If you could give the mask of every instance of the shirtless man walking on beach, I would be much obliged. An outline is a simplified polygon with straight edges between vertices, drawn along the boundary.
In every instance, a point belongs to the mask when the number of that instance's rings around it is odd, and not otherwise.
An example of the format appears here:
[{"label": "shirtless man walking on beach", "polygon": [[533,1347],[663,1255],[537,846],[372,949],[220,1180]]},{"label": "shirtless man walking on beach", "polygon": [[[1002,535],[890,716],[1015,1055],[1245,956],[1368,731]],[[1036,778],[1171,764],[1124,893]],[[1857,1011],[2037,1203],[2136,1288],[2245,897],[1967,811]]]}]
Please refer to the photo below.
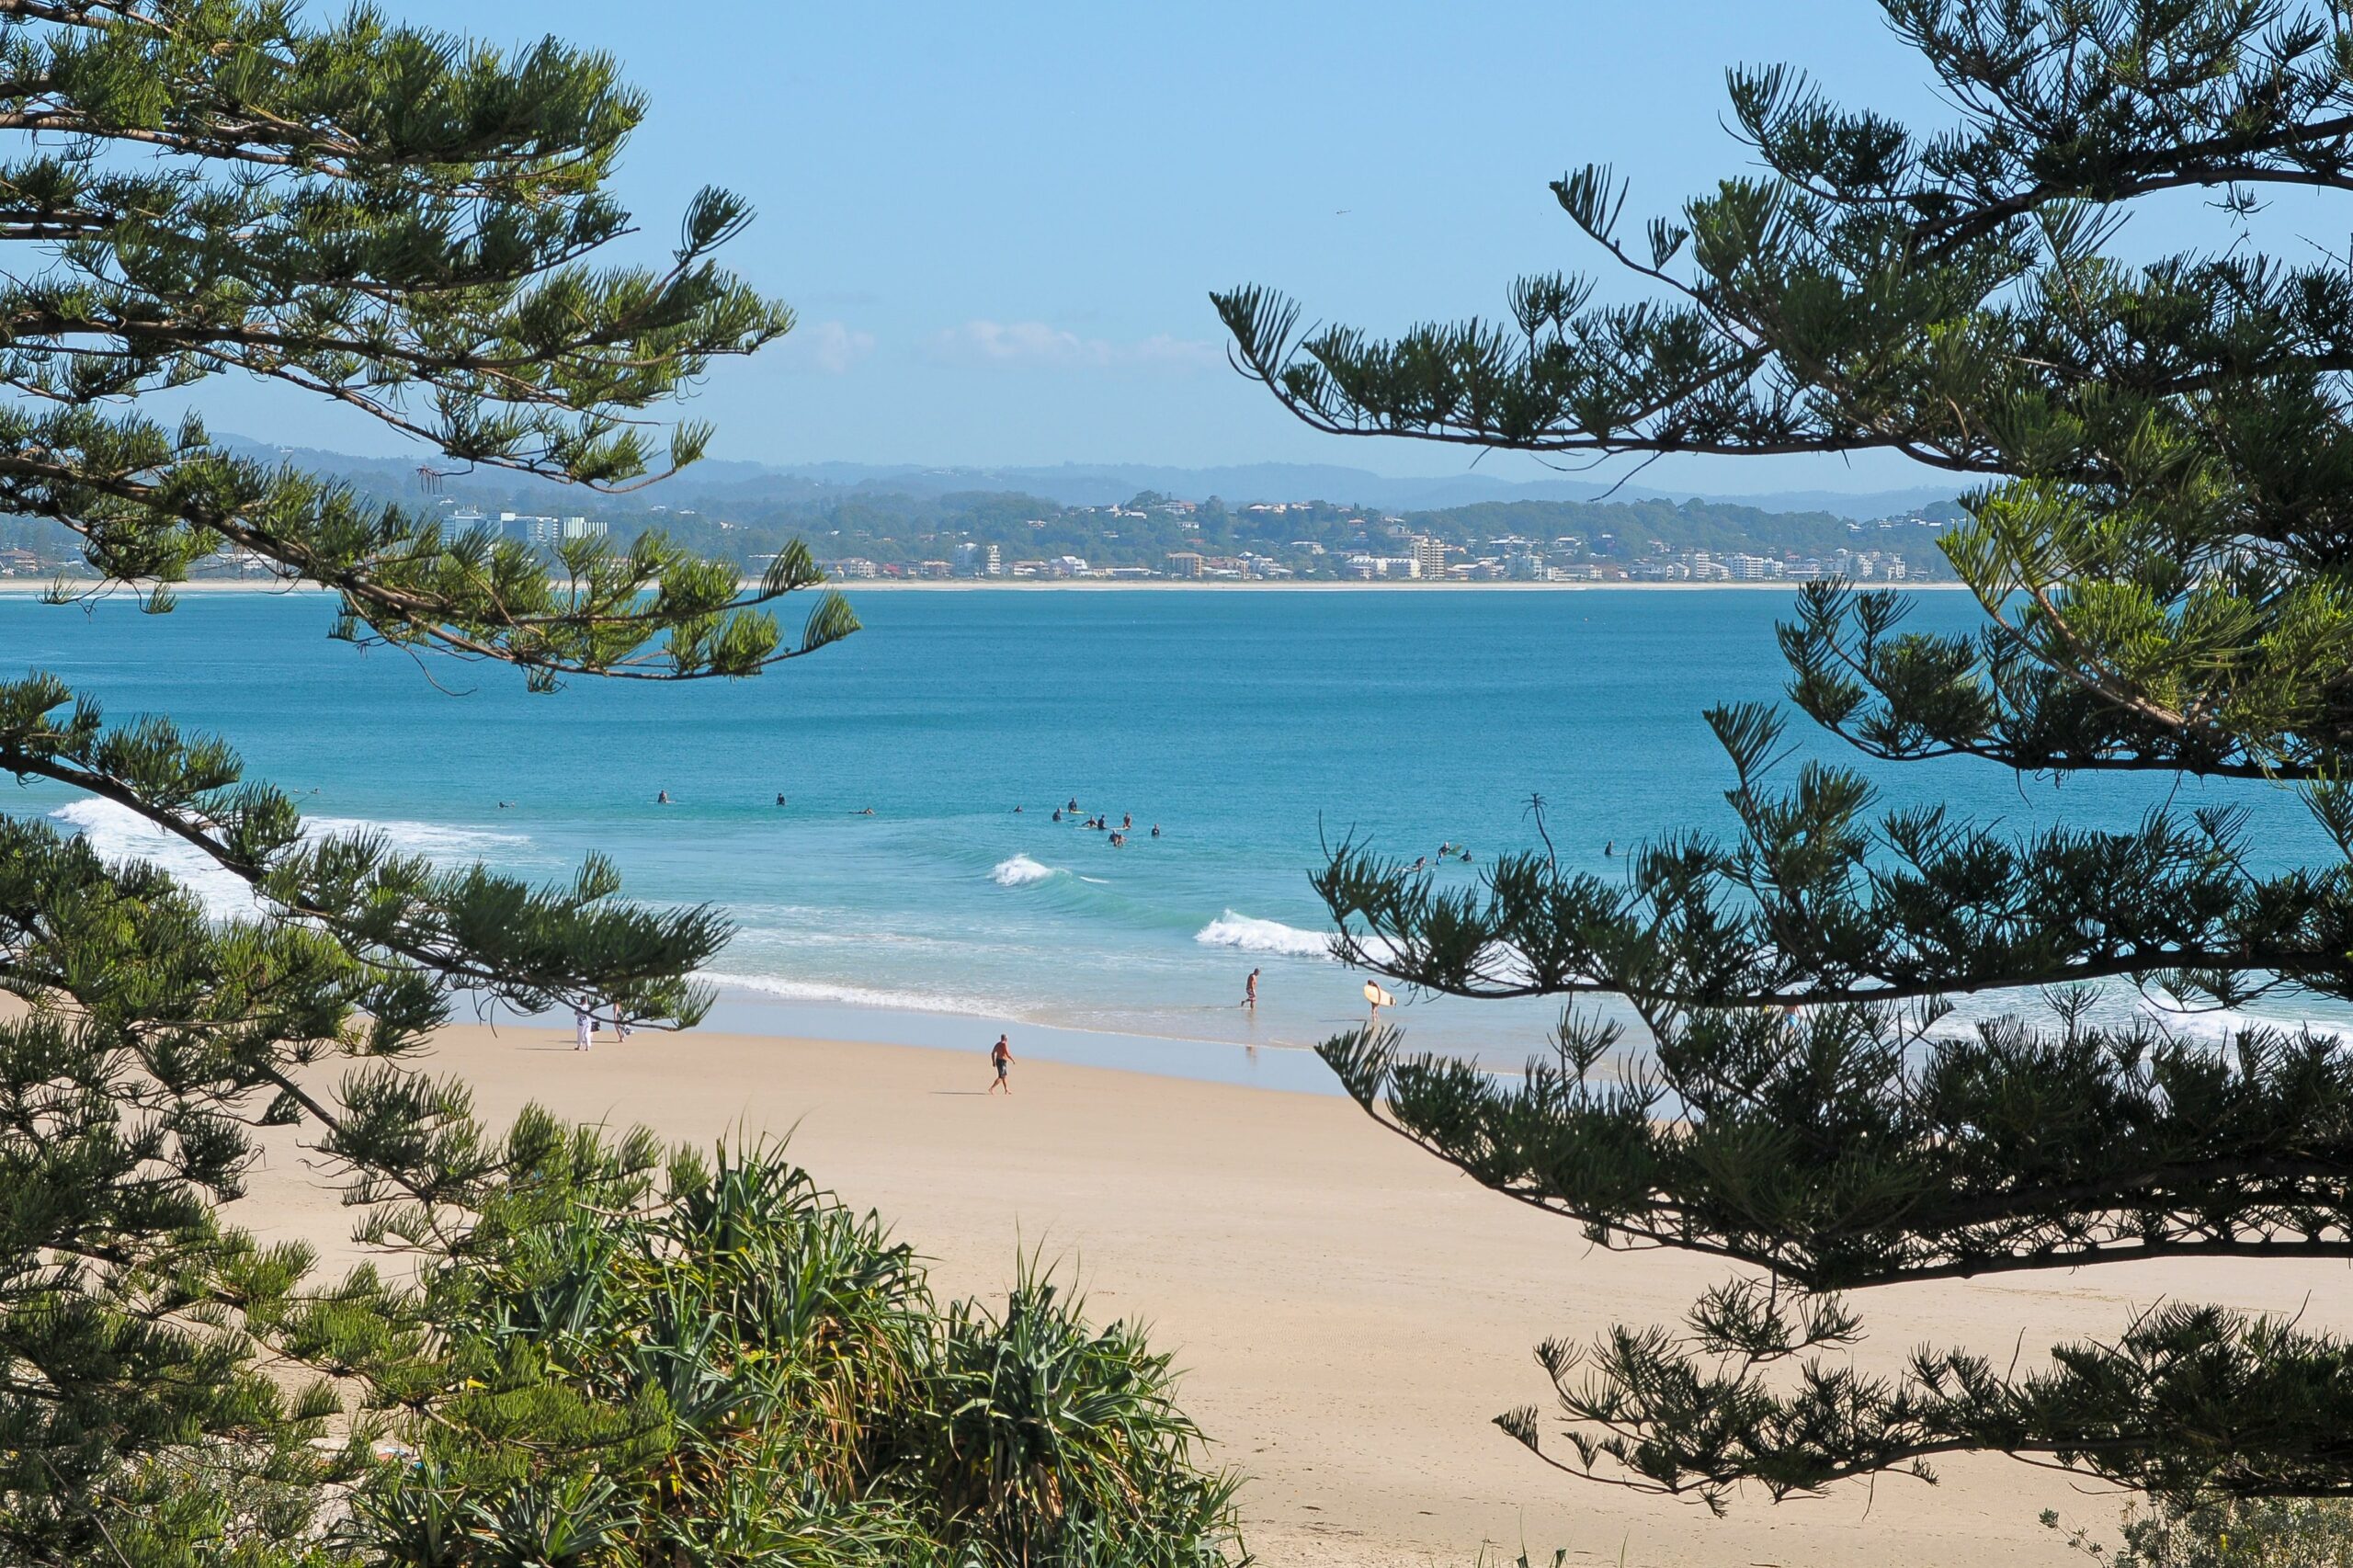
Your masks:
[{"label": "shirtless man walking on beach", "polygon": [[993,1095],[1001,1089],[1008,1095],[1012,1093],[1009,1083],[1008,1069],[1015,1060],[1009,1049],[1008,1037],[1002,1033],[990,1052],[995,1075],[987,1093]]},{"label": "shirtless man walking on beach", "polygon": [[1257,998],[1258,981],[1260,972],[1258,969],[1254,968],[1245,981],[1245,994],[1242,1006],[1255,1013]]}]

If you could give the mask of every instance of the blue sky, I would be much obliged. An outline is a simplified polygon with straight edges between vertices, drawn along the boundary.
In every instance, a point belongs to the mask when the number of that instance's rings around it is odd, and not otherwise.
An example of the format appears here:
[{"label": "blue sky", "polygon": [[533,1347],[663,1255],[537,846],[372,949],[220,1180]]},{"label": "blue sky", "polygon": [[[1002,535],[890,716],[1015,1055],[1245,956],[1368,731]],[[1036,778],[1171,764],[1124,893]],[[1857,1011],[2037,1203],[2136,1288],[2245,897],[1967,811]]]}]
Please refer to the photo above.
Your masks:
[{"label": "blue sky", "polygon": [[[1890,36],[1870,0],[1558,0],[1553,4],[1047,5],[812,5],[713,0],[649,8],[640,0],[388,0],[394,15],[513,41],[551,31],[617,54],[654,102],[621,180],[651,238],[667,240],[688,193],[705,182],[737,189],[760,214],[731,259],[801,315],[793,339],[753,361],[722,366],[693,410],[720,423],[716,455],[758,460],[951,463],[1335,461],[1401,474],[1453,472],[1470,461],[1459,449],[1315,436],[1227,369],[1208,290],[1247,279],[1290,290],[1316,315],[1377,328],[1501,308],[1506,281],[1522,271],[1597,266],[1544,188],[1567,166],[1600,158],[1635,179],[1631,211],[1664,210],[1746,159],[1721,125],[1726,64],[1790,59],[1849,100],[1934,115],[1919,62]],[[1916,477],[1899,459],[1658,465],[1643,481],[1718,489],[1884,487]],[[217,385],[201,398],[217,426],[299,444],[399,449],[335,413]],[[1540,473],[1527,459],[1488,458],[1482,467],[1508,476]]]}]

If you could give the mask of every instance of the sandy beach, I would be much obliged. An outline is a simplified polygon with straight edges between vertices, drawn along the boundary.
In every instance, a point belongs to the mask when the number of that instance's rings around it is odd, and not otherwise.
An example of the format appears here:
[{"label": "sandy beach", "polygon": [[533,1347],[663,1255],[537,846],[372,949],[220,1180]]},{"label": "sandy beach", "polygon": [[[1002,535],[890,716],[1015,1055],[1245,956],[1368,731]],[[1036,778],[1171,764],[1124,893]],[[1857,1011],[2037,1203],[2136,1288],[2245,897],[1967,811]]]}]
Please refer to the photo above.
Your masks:
[{"label": "sandy beach", "polygon": [[[1488,1425],[1494,1414],[1540,1393],[1529,1350],[1541,1336],[1670,1318],[1720,1274],[1715,1265],[1682,1255],[1600,1253],[1563,1222],[1485,1192],[1381,1131],[1344,1100],[1031,1061],[1016,1067],[1014,1098],[986,1096],[985,1039],[968,1052],[716,1034],[644,1035],[581,1056],[555,1028],[466,1027],[447,1030],[435,1065],[472,1080],[485,1115],[502,1119],[532,1099],[579,1120],[645,1124],[676,1140],[713,1141],[739,1129],[790,1134],[795,1155],[851,1203],[877,1208],[929,1259],[943,1294],[1001,1290],[1023,1249],[1040,1249],[1083,1282],[1097,1316],[1142,1315],[1188,1369],[1184,1400],[1228,1463],[1246,1471],[1250,1542],[1269,1568],[1472,1564],[1482,1547],[1570,1550],[1572,1560],[1665,1565],[2063,1564],[2072,1557],[2036,1517],[2045,1506],[2112,1535],[2118,1499],[2043,1471],[1993,1458],[1951,1464],[1936,1487],[1904,1479],[1776,1506],[1759,1494],[1736,1500],[1729,1516],[1549,1471]],[[2002,1351],[2023,1324],[2029,1350],[2072,1334],[2112,1334],[2133,1305],[2190,1294],[2347,1325],[2353,1307],[2343,1266],[2224,1267],[2161,1264],[1990,1284],[1938,1284],[1865,1297],[1873,1365],[1925,1340]],[[301,1235],[347,1258],[348,1218],[281,1135],[233,1217],[270,1235]]]}]

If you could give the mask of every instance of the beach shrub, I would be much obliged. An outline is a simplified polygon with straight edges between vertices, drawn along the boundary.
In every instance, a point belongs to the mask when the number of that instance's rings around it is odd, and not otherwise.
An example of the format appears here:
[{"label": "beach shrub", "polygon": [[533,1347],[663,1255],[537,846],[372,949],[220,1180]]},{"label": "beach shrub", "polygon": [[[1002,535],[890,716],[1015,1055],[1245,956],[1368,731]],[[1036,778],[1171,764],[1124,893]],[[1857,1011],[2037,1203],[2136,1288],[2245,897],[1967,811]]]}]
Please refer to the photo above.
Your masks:
[{"label": "beach shrub", "polygon": [[[2069,1545],[2108,1568],[2353,1568],[2353,1504],[2340,1499],[2265,1499],[2227,1501],[2189,1507],[2164,1502],[2128,1508],[2120,1523],[2120,1543],[2110,1548],[2084,1528],[2066,1531]],[[2040,1520],[2048,1528],[2066,1528],[2057,1514],[2046,1511]]]},{"label": "beach shrub", "polygon": [[1211,1568],[1241,1562],[1231,1478],[1200,1466],[1198,1432],[1175,1403],[1172,1366],[1130,1323],[1096,1326],[1050,1278],[1026,1267],[1001,1308],[932,1299],[921,1264],[870,1215],[848,1210],[768,1143],[656,1160],[650,1142],[563,1130],[534,1112],[517,1127],[514,1176],[466,1233],[447,1242],[414,1229],[423,1267],[417,1311],[429,1328],[426,1354],[368,1395],[403,1449],[360,1484],[334,1543],[385,1568],[583,1568],[645,1564],[1034,1564],[1040,1568]]},{"label": "beach shrub", "polygon": [[[1505,1431],[1561,1469],[1722,1505],[1748,1483],[1774,1499],[1985,1450],[2091,1473],[2176,1506],[2353,1492],[2353,1346],[2333,1324],[2169,1301],[2040,1358],[1989,1324],[1991,1350],[1924,1346],[1881,1374],[1854,1364],[1862,1322],[1840,1291],[2174,1257],[2270,1262],[2353,1257],[2353,1036],[2223,1011],[2353,995],[2353,270],[2264,214],[2273,199],[2323,205],[2353,184],[2353,31],[2346,6],[2320,0],[1882,0],[1878,10],[1937,93],[1933,126],[1842,105],[1795,66],[1742,66],[1727,81],[1745,168],[1639,229],[1624,222],[1627,183],[1593,165],[1551,188],[1612,278],[1525,277],[1496,319],[1422,323],[1392,339],[1333,324],[1257,286],[1214,295],[1241,368],[1313,428],[1604,460],[1881,452],[1949,473],[1967,516],[1939,544],[1983,614],[1969,631],[1925,632],[1884,584],[1808,583],[1780,632],[1792,704],[1868,757],[2043,773],[2193,775],[2211,803],[2187,810],[2167,795],[2121,831],[1971,821],[1933,801],[1884,810],[1870,778],[1834,760],[1799,759],[1783,714],[1744,704],[1707,715],[1726,753],[1726,830],[1675,832],[1606,861],[1569,812],[1533,804],[1529,847],[1447,883],[1358,838],[1342,844],[1317,880],[1347,957],[1405,986],[1472,997],[1622,996],[1642,1028],[1572,1004],[1517,1080],[1406,1049],[1392,1030],[1340,1036],[1324,1055],[1367,1112],[1490,1187],[1566,1219],[1574,1243],[1687,1248],[1746,1270],[1671,1324],[1540,1346],[1544,1401],[1499,1417]],[[2295,790],[2317,829],[2300,842],[2254,835],[2233,790]],[[2183,1006],[2224,1012],[2210,1029],[2164,1016]],[[1961,994],[1987,998],[1965,1027],[1950,1012]]]}]

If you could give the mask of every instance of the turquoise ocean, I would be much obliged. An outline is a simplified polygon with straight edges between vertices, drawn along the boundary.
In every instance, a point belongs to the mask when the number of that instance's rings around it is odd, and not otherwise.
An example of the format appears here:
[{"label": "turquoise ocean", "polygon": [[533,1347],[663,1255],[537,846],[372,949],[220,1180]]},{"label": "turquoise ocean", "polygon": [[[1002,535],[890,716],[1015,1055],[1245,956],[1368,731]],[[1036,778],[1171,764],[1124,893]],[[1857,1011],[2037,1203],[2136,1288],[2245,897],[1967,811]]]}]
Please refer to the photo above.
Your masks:
[{"label": "turquoise ocean", "polygon": [[[145,616],[126,597],[76,608],[0,596],[0,669],[53,671],[120,718],[153,710],[223,736],[328,828],[369,824],[412,850],[555,879],[594,848],[613,858],[636,898],[725,905],[741,929],[710,974],[724,997],[715,1023],[983,1049],[1001,1028],[1036,1054],[1316,1088],[1324,1074],[1304,1050],[1362,1017],[1361,976],[1332,961],[1310,876],[1326,844],[1352,835],[1412,858],[1453,842],[1475,857],[1439,874],[1469,882],[1495,852],[1533,843],[1529,797],[1542,794],[1563,860],[1617,875],[1625,863],[1604,853],[1681,826],[1727,827],[1729,767],[1700,717],[1711,702],[1779,699],[1785,674],[1773,636],[1790,597],[1761,590],[1065,592],[1018,589],[852,594],[867,630],[845,643],[746,682],[576,682],[533,696],[511,670],[331,642],[332,603],[321,595],[191,594],[169,615]],[[2324,841],[2293,796],[2266,786],[2143,777],[2048,781],[1960,760],[1868,767],[1891,804],[1938,798],[1980,822],[2124,825],[2154,805],[2248,804],[2265,861],[2320,855]],[[1398,1017],[1416,1043],[1511,1067],[1542,1046],[1558,1004],[1409,998]],[[162,858],[227,910],[238,889],[118,808],[37,783],[18,788],[8,810],[51,816],[109,855]],[[1964,594],[1917,595],[1913,625],[1955,629],[1979,614]],[[1070,800],[1134,827],[1125,848],[1051,813]],[[1793,715],[1801,756],[1854,756]],[[2269,997],[2260,1010],[2283,1019],[2319,1012],[2294,996]],[[1236,1006],[1250,970],[1263,970],[1256,1014]]]}]

